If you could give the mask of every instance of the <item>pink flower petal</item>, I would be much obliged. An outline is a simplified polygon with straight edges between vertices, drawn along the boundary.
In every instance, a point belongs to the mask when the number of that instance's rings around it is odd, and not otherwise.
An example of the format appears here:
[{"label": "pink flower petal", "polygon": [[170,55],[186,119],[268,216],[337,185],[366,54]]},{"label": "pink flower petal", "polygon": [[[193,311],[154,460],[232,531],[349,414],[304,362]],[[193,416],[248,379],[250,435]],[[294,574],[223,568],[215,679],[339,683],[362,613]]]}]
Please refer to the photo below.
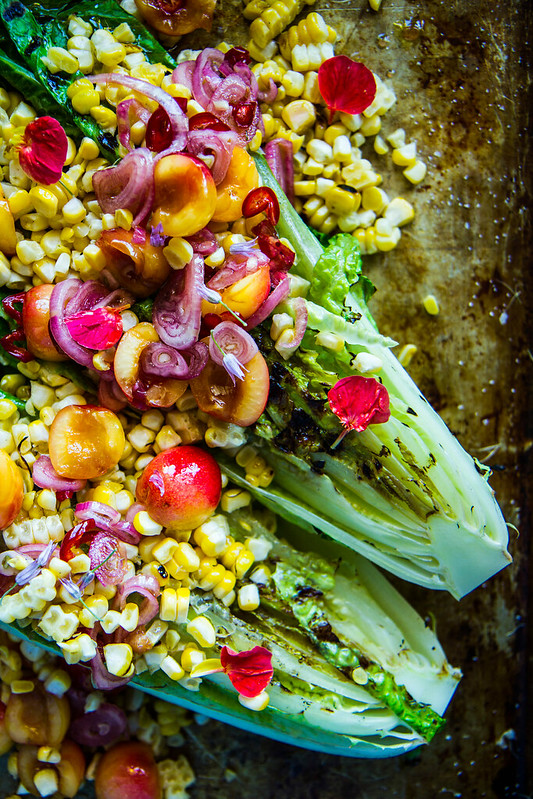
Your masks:
[{"label": "pink flower petal", "polygon": [[220,658],[223,669],[238,692],[245,697],[252,698],[262,693],[271,681],[273,675],[272,658],[271,652],[264,647],[256,646],[250,650],[237,653],[223,646],[220,654]]},{"label": "pink flower petal", "polygon": [[49,185],[57,182],[61,177],[63,167],[67,156],[68,144],[66,133],[60,123],[52,117],[45,116],[37,118],[26,126],[23,141],[18,149],[19,161],[22,168],[31,179],[38,183]]},{"label": "pink flower petal", "polygon": [[363,431],[371,424],[384,423],[390,418],[389,397],[387,390],[380,382],[373,378],[358,376],[349,376],[338,381],[328,393],[328,399],[331,410],[348,430]]},{"label": "pink flower petal", "polygon": [[118,342],[123,332],[122,319],[119,313],[104,306],[91,311],[83,311],[67,317],[65,321],[69,332],[74,341],[90,349],[99,351],[107,349]]},{"label": "pink flower petal", "polygon": [[354,61],[343,54],[326,60],[320,67],[318,71],[318,82],[320,92],[332,114],[336,111],[352,114],[359,114],[371,105],[376,95],[376,82],[372,73],[364,64]]}]

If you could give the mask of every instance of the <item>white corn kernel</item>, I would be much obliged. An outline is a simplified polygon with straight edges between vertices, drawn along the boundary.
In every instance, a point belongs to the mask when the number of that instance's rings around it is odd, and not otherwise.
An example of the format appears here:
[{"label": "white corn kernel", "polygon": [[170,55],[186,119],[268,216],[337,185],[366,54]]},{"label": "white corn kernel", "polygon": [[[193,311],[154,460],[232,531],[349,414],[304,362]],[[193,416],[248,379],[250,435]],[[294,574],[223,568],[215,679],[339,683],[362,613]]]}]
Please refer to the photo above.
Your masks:
[{"label": "white corn kernel", "polygon": [[250,710],[257,711],[262,711],[268,706],[269,702],[269,696],[267,692],[263,691],[258,695],[252,698],[243,696],[244,695],[240,694],[238,696],[239,703],[245,707]]},{"label": "white corn kernel", "polygon": [[133,655],[132,647],[128,644],[122,643],[117,644],[108,644],[103,647],[105,661],[108,671],[115,676],[125,676],[128,672],[131,666]]},{"label": "white corn kernel", "polygon": [[257,609],[260,604],[259,592],[256,584],[253,583],[240,587],[237,593],[237,599],[240,610],[251,611]]},{"label": "white corn kernel", "polygon": [[370,373],[377,372],[382,368],[383,364],[382,360],[378,357],[368,352],[361,352],[356,355],[351,364],[353,368],[362,373]]},{"label": "white corn kernel", "polygon": [[216,634],[215,629],[211,621],[206,616],[198,616],[187,624],[187,631],[201,647],[211,647],[215,644],[216,638]]},{"label": "white corn kernel", "polygon": [[426,165],[420,160],[416,160],[414,164],[408,168],[403,171],[404,176],[413,184],[417,184],[421,183],[424,179],[426,175],[427,169]]}]

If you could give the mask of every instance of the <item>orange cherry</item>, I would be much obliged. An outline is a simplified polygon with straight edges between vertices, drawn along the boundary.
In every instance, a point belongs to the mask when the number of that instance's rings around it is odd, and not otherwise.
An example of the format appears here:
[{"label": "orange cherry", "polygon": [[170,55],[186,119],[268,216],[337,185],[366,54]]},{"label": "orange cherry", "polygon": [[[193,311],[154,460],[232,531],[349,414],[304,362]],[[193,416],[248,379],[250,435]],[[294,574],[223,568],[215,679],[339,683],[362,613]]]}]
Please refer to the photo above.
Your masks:
[{"label": "orange cherry", "polygon": [[155,190],[154,209],[151,220],[152,228],[161,223],[164,235],[174,237],[180,237],[193,235],[205,227],[213,215],[217,201],[217,192],[211,172],[201,160],[193,156],[177,153],[160,158],[156,165],[154,171]]}]

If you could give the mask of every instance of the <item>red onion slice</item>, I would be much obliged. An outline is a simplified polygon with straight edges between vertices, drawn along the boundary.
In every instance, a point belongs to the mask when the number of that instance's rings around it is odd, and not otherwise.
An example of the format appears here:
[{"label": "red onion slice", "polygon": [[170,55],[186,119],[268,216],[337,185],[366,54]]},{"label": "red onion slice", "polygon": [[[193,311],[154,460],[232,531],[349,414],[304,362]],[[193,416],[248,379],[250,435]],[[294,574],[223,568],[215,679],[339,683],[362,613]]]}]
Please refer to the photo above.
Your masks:
[{"label": "red onion slice", "polygon": [[201,299],[198,289],[203,286],[204,272],[204,262],[200,255],[194,254],[190,262],[181,270],[175,271],[156,296],[153,307],[153,324],[161,340],[172,347],[179,350],[187,349],[197,342],[201,325]]},{"label": "red onion slice", "polygon": [[190,154],[198,156],[214,156],[214,161],[210,169],[214,181],[216,185],[220,184],[226,176],[230,163],[233,150],[237,143],[237,134],[231,131],[225,132],[218,132],[210,130],[194,130],[189,132],[187,142],[187,150]]},{"label": "red onion slice", "polygon": [[114,376],[111,380],[107,381],[100,380],[98,387],[98,401],[100,405],[113,411],[119,411],[128,405],[128,399],[118,384]]},{"label": "red onion slice", "polygon": [[205,48],[196,59],[191,79],[192,89],[194,99],[206,110],[210,100],[217,86],[222,82],[222,78],[218,71],[218,69],[224,60],[224,55],[220,50],[213,48]]},{"label": "red onion slice", "polygon": [[127,732],[127,719],[124,711],[115,704],[103,703],[94,711],[81,715],[70,724],[69,731],[69,736],[80,745],[94,748],[113,744]]},{"label": "red onion slice", "polygon": [[237,358],[240,363],[244,365],[255,356],[258,351],[258,346],[252,337],[239,326],[229,321],[225,321],[218,324],[211,332],[209,343],[209,353],[213,361],[222,366],[224,356],[230,354]]},{"label": "red onion slice", "polygon": [[99,204],[105,213],[114,213],[117,209],[126,208],[134,214],[133,225],[138,225],[145,221],[152,207],[154,194],[153,160],[150,151],[146,148],[138,148],[125,156],[117,165],[96,172],[93,176],[93,187]]},{"label": "red onion slice", "polygon": [[40,455],[33,464],[32,477],[34,483],[41,488],[57,491],[71,491],[75,492],[84,488],[86,484],[87,480],[75,480],[62,477],[57,473],[52,465],[50,457],[46,455]]},{"label": "red onion slice", "polygon": [[[180,351],[161,342],[153,342],[143,349],[140,359],[140,368],[142,375],[147,377],[170,378],[181,380],[190,380],[198,376],[206,366],[208,359],[208,348],[203,342],[197,342],[188,349]],[[189,357],[188,363],[184,355]]]},{"label": "red onion slice", "polygon": [[81,365],[89,368],[93,368],[93,353],[88,349],[73,340],[68,330],[65,319],[66,308],[76,296],[83,284],[81,280],[71,278],[56,284],[50,297],[50,320],[49,327],[52,338],[58,347],[70,358]]},{"label": "red onion slice", "polygon": [[277,97],[278,89],[273,79],[270,77],[268,89],[264,90],[258,90],[257,97],[259,101],[269,104],[273,103]]},{"label": "red onion slice", "polygon": [[290,303],[295,316],[294,334],[290,342],[281,342],[277,344],[277,348],[281,355],[286,352],[287,356],[293,353],[296,348],[300,345],[306,330],[308,319],[308,313],[306,301],[301,297],[291,299]]},{"label": "red onion slice", "polygon": [[78,518],[84,521],[93,521],[99,530],[110,533],[126,543],[128,543],[136,545],[140,540],[141,536],[130,522],[122,520],[119,512],[109,506],[99,502],[93,501],[76,504],[75,514]]},{"label": "red onion slice", "polygon": [[291,142],[282,138],[276,138],[268,142],[265,146],[264,151],[267,162],[274,176],[289,199],[292,204],[294,201],[294,174],[293,147]]},{"label": "red onion slice", "polygon": [[140,121],[146,125],[150,117],[150,111],[143,106],[139,101],[134,98],[130,98],[120,102],[117,106],[116,110],[118,126],[117,137],[120,143],[128,150],[133,150],[133,146],[131,142],[131,127],[135,122]]},{"label": "red onion slice", "polygon": [[95,535],[90,544],[88,552],[88,556],[90,560],[91,568],[95,573],[98,580],[104,587],[110,585],[116,585],[122,581],[126,570],[126,551],[124,545],[118,541],[116,537],[103,532]]},{"label": "red onion slice", "polygon": [[157,87],[146,81],[117,73],[104,73],[88,76],[88,80],[94,83],[113,83],[123,85],[132,90],[147,97],[162,106],[169,116],[173,137],[173,145],[182,149],[185,147],[188,128],[188,119],[174,98],[161,88]]},{"label": "red onion slice", "polygon": [[192,78],[196,65],[196,60],[187,60],[178,64],[172,73],[172,82],[183,85],[192,92]]},{"label": "red onion slice", "polygon": [[249,331],[264,321],[275,309],[282,301],[286,299],[289,293],[290,289],[289,279],[287,275],[284,276],[262,304],[254,314],[246,320],[246,326]]},{"label": "red onion slice", "polygon": [[160,593],[160,585],[156,579],[146,575],[139,574],[128,580],[120,586],[117,596],[120,610],[124,609],[127,600],[130,595],[134,593],[140,593],[144,598],[140,608],[138,626],[144,625],[151,621],[159,612],[159,604],[157,598]]},{"label": "red onion slice", "polygon": [[208,228],[204,228],[194,235],[185,237],[192,247],[194,252],[204,257],[211,255],[218,249],[218,242],[214,234]]},{"label": "red onion slice", "polygon": [[118,677],[110,673],[106,667],[99,649],[97,649],[96,655],[90,662],[92,683],[95,689],[107,691],[113,690],[124,686],[131,680],[134,675],[127,677]]}]

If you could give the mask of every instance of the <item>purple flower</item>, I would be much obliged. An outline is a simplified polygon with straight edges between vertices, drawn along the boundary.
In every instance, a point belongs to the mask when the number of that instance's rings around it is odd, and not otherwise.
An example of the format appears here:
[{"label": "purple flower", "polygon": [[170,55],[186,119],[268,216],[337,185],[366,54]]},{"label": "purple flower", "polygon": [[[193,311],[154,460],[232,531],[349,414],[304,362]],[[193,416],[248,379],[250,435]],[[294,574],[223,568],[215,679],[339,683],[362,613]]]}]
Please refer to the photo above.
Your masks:
[{"label": "purple flower", "polygon": [[198,288],[198,293],[202,299],[204,299],[212,303],[217,304],[221,302],[221,296],[217,291],[213,290],[202,284]]},{"label": "purple flower", "polygon": [[80,600],[82,596],[82,590],[80,590],[80,585],[75,584],[70,575],[66,577],[59,580],[60,583],[70,595],[76,600]]},{"label": "purple flower", "polygon": [[88,571],[83,575],[78,584],[78,587],[83,590],[93,581],[95,576],[94,571]]},{"label": "purple flower", "polygon": [[150,244],[155,247],[160,246],[165,246],[167,241],[168,237],[164,235],[162,223],[158,223],[156,226],[151,228],[150,239]]},{"label": "purple flower", "polygon": [[57,544],[55,541],[51,541],[42,551],[36,559],[15,576],[15,581],[20,587],[28,583],[41,572],[42,568],[47,565]]},{"label": "purple flower", "polygon": [[247,241],[230,245],[229,251],[231,255],[238,254],[245,255],[249,256],[253,254],[257,254],[258,251],[256,246],[258,241],[257,237],[253,239],[248,241]]},{"label": "purple flower", "polygon": [[241,363],[236,356],[231,353],[226,353],[223,357],[222,364],[232,380],[234,386],[236,383],[235,377],[242,381],[244,378],[244,373],[248,371]]}]

